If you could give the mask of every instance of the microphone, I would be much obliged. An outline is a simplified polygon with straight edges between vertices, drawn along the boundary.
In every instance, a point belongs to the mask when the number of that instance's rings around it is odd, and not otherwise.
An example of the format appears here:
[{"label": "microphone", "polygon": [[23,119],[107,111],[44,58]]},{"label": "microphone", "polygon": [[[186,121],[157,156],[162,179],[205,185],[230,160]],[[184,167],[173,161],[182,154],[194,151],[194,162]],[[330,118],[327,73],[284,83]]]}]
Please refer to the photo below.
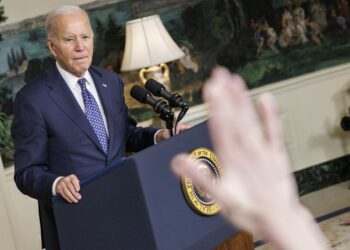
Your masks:
[{"label": "microphone", "polygon": [[344,116],[341,121],[340,125],[343,130],[345,131],[349,131],[350,129],[350,116]]},{"label": "microphone", "polygon": [[154,95],[159,97],[163,97],[164,99],[168,100],[170,106],[175,108],[180,107],[187,110],[188,109],[188,105],[185,103],[180,95],[176,93],[172,94],[168,92],[164,86],[160,83],[153,79],[148,79],[145,84],[146,89],[152,93]]},{"label": "microphone", "polygon": [[174,119],[173,118],[174,114],[166,103],[165,101],[158,99],[158,100],[149,94],[146,90],[139,86],[136,85],[131,89],[130,94],[133,98],[142,103],[148,104],[153,107],[153,109],[156,113],[160,114],[160,118],[166,121],[170,121]]}]

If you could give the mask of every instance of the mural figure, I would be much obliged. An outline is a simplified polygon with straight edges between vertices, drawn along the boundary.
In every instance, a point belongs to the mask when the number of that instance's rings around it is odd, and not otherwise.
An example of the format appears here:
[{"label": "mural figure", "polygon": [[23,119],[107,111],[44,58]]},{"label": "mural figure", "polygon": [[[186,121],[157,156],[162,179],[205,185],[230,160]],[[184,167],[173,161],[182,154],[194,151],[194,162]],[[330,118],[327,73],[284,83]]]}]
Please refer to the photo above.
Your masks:
[{"label": "mural figure", "polygon": [[318,0],[310,0],[310,7],[311,19],[319,25],[322,31],[326,30],[328,25],[327,16],[327,9],[325,5]]},{"label": "mural figure", "polygon": [[276,46],[276,43],[278,39],[278,37],[274,29],[275,28],[270,27],[268,21],[265,19],[263,22],[262,30],[265,32],[265,43],[269,49],[270,48],[276,55],[277,53],[278,55],[279,51]]}]

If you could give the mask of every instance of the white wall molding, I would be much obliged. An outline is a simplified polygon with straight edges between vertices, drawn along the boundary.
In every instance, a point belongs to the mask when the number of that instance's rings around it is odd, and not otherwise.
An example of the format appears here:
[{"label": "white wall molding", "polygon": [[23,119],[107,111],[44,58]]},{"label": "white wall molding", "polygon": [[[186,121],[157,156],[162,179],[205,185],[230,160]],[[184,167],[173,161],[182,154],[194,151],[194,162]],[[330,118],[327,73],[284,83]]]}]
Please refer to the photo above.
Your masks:
[{"label": "white wall molding", "polygon": [[[293,169],[295,171],[340,157],[346,155],[350,152],[350,133],[342,131],[339,124],[341,119],[347,112],[350,102],[350,64],[344,64],[339,66],[329,68],[272,84],[251,90],[251,95],[254,100],[261,94],[265,92],[270,92],[275,95],[279,104],[281,117],[285,134],[286,145],[287,145]],[[188,121],[191,125],[207,119],[207,110],[205,105],[191,107],[183,122]],[[249,127],[246,132],[249,133]]]},{"label": "white wall molding", "polygon": [[41,237],[39,219],[37,201],[29,197],[22,194],[17,188],[13,179],[14,169],[13,165],[4,169],[0,157],[0,249],[17,250],[37,250],[41,249]]},{"label": "white wall molding", "polygon": [[10,217],[9,212],[8,201],[7,196],[8,198],[8,188],[5,179],[4,169],[2,161],[0,156],[0,249],[4,249],[13,250],[17,249],[15,243],[14,237],[15,231],[10,222]]}]

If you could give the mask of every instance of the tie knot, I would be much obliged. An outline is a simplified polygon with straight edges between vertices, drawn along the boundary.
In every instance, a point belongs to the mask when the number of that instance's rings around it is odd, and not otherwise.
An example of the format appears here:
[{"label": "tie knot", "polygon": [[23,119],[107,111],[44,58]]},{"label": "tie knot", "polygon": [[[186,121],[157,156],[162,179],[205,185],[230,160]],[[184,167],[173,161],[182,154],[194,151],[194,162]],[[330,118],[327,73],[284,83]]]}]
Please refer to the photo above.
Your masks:
[{"label": "tie knot", "polygon": [[87,82],[85,78],[82,78],[77,81],[80,86],[82,90],[86,89],[86,82]]}]

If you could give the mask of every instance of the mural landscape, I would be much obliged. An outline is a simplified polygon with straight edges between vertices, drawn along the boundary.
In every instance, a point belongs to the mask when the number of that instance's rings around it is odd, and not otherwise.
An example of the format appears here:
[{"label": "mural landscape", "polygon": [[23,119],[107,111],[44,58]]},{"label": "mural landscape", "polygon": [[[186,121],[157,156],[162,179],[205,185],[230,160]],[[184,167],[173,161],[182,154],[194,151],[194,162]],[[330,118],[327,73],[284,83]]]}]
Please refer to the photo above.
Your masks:
[{"label": "mural landscape", "polygon": [[[171,75],[172,88],[182,94],[191,106],[201,104],[201,90],[203,82],[208,76],[213,66],[223,65],[243,76],[250,88],[254,88],[350,61],[350,13],[348,0],[297,0],[293,1],[283,0],[144,0],[125,1],[127,0],[105,4],[101,1],[81,6],[88,11],[95,36],[95,50],[93,63],[120,74],[125,83],[125,94],[130,113],[140,121],[152,118],[152,112],[146,107],[130,99],[128,92],[134,84],[141,84],[137,71],[127,72],[120,72],[125,36],[125,23],[130,20],[155,14],[159,14],[165,26],[175,41],[186,54],[185,58],[169,63]],[[13,25],[0,27],[0,153],[7,163],[12,161],[13,147],[9,132],[12,117],[14,96],[19,89],[54,63],[46,46],[43,24],[45,15]]]}]

